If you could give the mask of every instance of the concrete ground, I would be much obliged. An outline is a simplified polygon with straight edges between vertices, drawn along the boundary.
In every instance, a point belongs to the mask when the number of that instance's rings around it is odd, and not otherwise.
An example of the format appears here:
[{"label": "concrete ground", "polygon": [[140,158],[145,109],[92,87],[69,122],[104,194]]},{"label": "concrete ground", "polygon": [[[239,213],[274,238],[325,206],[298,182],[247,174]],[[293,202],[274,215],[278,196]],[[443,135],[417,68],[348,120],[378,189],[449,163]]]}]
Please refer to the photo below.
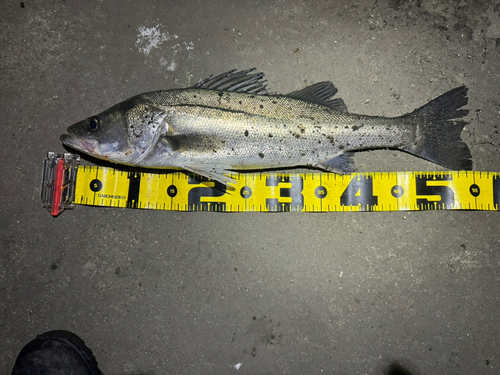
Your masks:
[{"label": "concrete ground", "polygon": [[[209,75],[254,66],[265,73],[272,91],[285,93],[325,79],[334,82],[351,112],[392,117],[410,111],[449,89],[466,83],[469,88],[469,124],[461,135],[472,150],[475,170],[500,171],[498,121],[500,109],[500,5],[495,1],[478,0],[230,1],[14,1],[0,3],[1,188],[0,231],[0,373],[9,374],[19,349],[38,334],[51,329],[67,329],[81,336],[93,350],[104,374],[323,374],[498,374],[500,370],[500,217],[498,212],[397,212],[393,213],[259,214],[186,213],[79,207],[54,219],[41,206],[39,191],[42,159],[47,151],[65,152],[58,138],[68,126],[140,92],[188,86]],[[356,160],[360,171],[436,170],[440,168],[421,159],[393,151],[363,152]]]}]

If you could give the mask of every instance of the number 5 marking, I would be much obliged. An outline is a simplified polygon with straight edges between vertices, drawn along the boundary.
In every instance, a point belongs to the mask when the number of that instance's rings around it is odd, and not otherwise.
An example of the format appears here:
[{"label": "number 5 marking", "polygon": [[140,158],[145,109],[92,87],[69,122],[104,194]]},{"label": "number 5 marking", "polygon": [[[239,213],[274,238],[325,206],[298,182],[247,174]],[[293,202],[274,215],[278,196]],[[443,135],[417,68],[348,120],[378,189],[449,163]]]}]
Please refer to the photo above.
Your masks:
[{"label": "number 5 marking", "polygon": [[[422,176],[416,176],[416,185],[417,205],[420,210],[429,210],[453,208],[454,204],[454,192],[452,188],[442,185],[429,185],[429,182],[446,181],[452,181],[452,176],[434,176],[429,178]],[[439,199],[430,199],[430,195],[435,198],[439,197]]]}]

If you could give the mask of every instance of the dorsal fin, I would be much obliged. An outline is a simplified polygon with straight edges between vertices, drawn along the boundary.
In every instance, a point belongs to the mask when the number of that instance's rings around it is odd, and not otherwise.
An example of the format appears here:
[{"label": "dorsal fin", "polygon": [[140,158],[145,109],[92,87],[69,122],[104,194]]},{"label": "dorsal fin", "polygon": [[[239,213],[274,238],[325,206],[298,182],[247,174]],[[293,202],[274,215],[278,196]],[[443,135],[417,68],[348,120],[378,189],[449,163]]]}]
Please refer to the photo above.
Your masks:
[{"label": "dorsal fin", "polygon": [[[240,71],[234,69],[226,72],[214,77],[212,76],[200,81],[192,87],[195,88],[243,93],[262,95],[270,95],[267,92],[263,73],[258,73],[248,74],[256,70],[254,68]],[[333,97],[338,91],[332,82],[324,81],[308,86],[301,90],[294,91],[284,96],[296,99],[322,105],[341,112],[347,112],[347,107],[342,99]]]},{"label": "dorsal fin", "polygon": [[240,71],[232,70],[219,75],[215,77],[210,76],[194,85],[193,88],[200,88],[204,89],[245,93],[260,95],[267,95],[268,93],[266,89],[265,80],[263,82],[264,73],[247,74],[255,71],[255,68]]},{"label": "dorsal fin", "polygon": [[294,91],[290,93],[285,95],[285,96],[296,99],[318,104],[334,109],[338,111],[347,113],[347,108],[343,100],[339,98],[332,99],[333,97],[338,91],[331,81],[324,81],[306,87],[300,90]]}]

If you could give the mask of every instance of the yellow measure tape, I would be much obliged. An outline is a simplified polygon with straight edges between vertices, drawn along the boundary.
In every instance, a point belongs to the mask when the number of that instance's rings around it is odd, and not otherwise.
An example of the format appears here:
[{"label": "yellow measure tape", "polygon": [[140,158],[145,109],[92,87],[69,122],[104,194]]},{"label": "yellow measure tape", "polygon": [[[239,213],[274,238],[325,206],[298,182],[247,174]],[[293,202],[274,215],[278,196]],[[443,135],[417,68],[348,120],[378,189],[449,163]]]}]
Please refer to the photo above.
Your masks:
[{"label": "yellow measure tape", "polygon": [[244,212],[248,211],[267,212],[299,211],[306,212],[438,210],[500,210],[500,173],[470,171],[448,172],[396,172],[356,173],[345,175],[325,173],[251,173],[230,175],[236,180],[233,189],[198,176],[189,175],[181,172],[170,173],[166,172],[148,173],[120,171],[112,168],[92,166],[80,166],[77,173],[74,203],[82,205],[184,211]]}]

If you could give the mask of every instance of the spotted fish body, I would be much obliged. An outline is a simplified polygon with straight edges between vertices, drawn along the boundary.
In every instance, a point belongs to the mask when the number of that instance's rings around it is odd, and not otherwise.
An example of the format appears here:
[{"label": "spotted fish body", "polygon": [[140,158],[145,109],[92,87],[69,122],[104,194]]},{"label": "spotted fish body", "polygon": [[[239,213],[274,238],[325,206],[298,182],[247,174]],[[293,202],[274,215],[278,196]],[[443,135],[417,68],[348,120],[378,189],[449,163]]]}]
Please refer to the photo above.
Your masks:
[{"label": "spotted fish body", "polygon": [[151,168],[181,168],[227,184],[232,180],[223,174],[235,170],[253,170],[306,166],[339,173],[351,172],[355,170],[351,156],[354,151],[384,148],[399,149],[454,169],[470,169],[472,165],[468,148],[460,139],[460,133],[466,122],[451,120],[463,117],[468,111],[458,109],[467,103],[465,87],[456,88],[409,114],[393,118],[357,115],[348,113],[342,100],[332,98],[337,91],[331,82],[322,82],[285,95],[269,95],[263,85],[261,73],[248,75],[249,71],[231,72],[203,81],[191,88],[144,93],[131,98],[101,113],[68,128],[68,134],[60,137],[63,143],[93,156],[122,164]]}]

